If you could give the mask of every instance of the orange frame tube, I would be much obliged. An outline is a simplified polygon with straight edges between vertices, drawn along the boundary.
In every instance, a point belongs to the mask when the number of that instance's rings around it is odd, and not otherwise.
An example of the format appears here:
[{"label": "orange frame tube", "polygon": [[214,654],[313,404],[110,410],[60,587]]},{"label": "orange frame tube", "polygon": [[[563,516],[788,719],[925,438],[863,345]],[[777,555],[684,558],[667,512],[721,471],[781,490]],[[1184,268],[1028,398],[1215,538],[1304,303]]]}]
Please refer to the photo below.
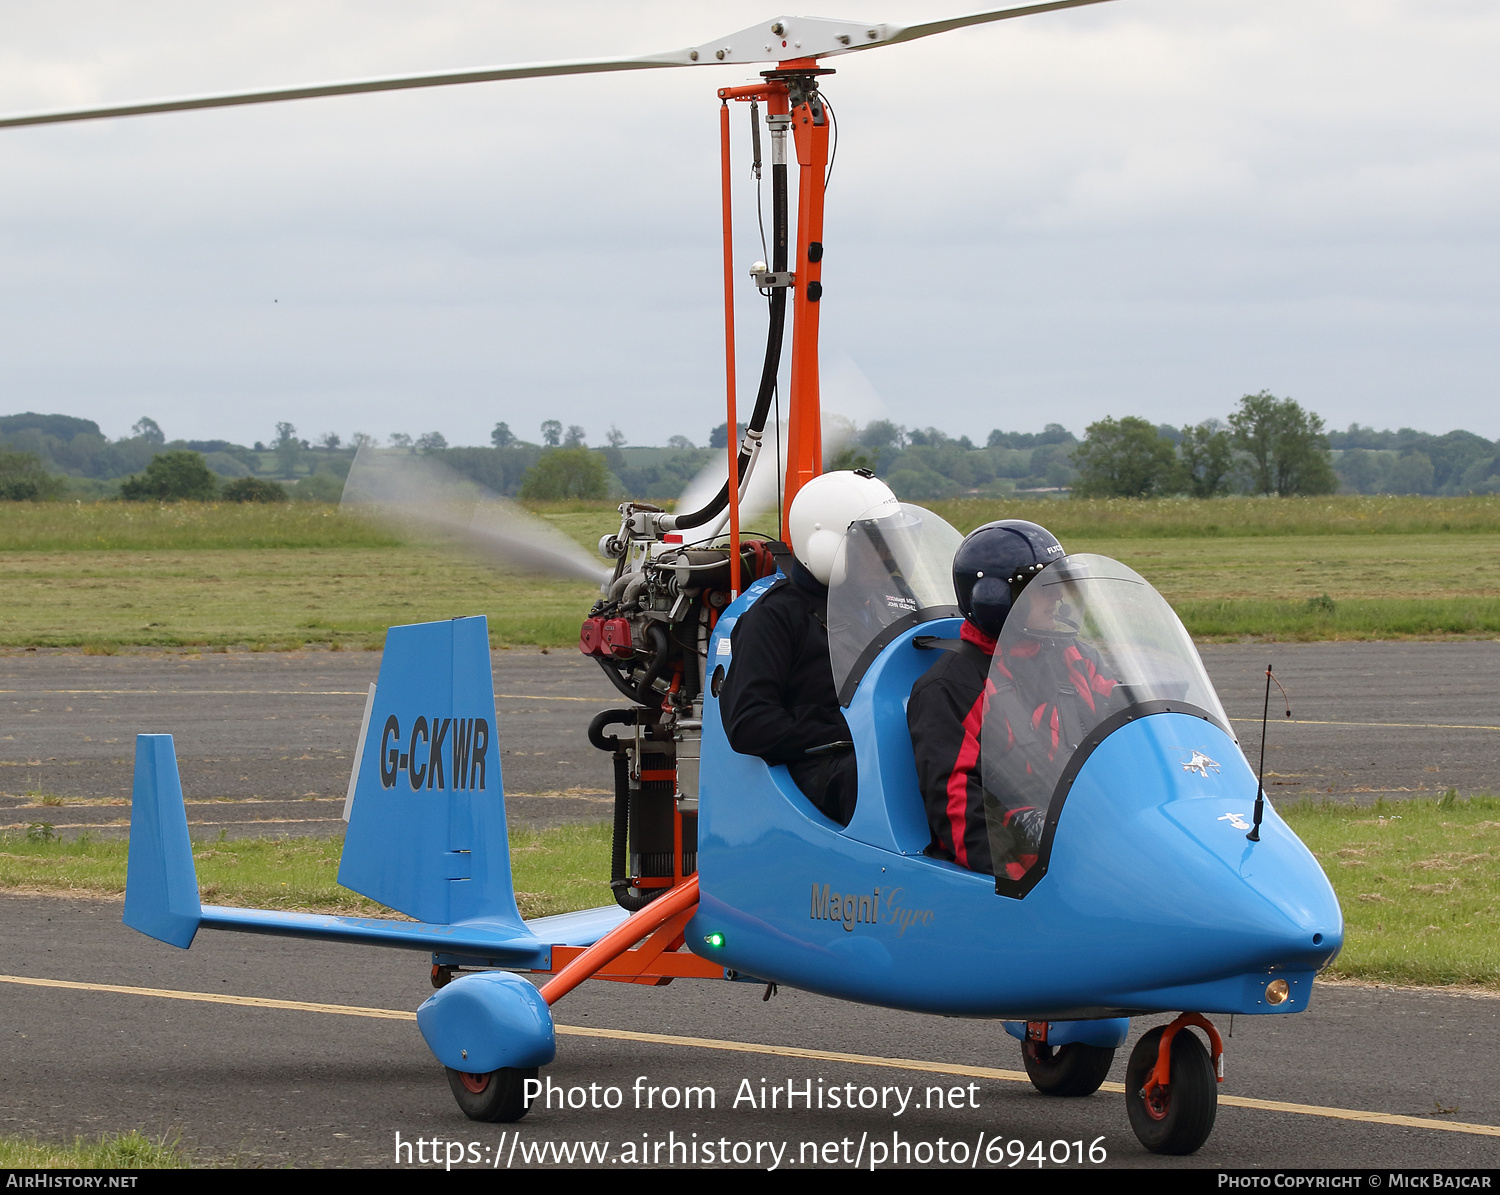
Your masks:
[{"label": "orange frame tube", "polygon": [[734,600],[741,591],[739,476],[738,468],[739,440],[737,432],[737,412],[733,276],[730,126],[727,99],[721,99],[721,172],[723,235],[725,326],[728,481],[730,548],[730,600]]},{"label": "orange frame tube", "polygon": [[634,914],[562,968],[540,991],[542,997],[550,1006],[627,951],[644,938],[677,916],[696,907],[698,900],[699,885],[696,873],[678,887],[668,892]]}]

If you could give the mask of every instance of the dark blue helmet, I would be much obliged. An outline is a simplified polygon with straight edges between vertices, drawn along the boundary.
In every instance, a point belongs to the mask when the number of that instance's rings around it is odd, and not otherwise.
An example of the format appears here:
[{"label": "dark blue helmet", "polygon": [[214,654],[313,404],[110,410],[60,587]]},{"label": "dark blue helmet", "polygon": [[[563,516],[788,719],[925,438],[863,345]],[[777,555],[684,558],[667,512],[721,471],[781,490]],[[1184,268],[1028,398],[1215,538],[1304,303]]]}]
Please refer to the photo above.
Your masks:
[{"label": "dark blue helmet", "polygon": [[964,540],[954,558],[953,577],[958,604],[966,618],[987,635],[997,637],[1016,597],[1027,582],[1049,564],[1064,557],[1064,550],[1055,537],[1040,525],[1021,520],[1000,520],[979,527]]}]

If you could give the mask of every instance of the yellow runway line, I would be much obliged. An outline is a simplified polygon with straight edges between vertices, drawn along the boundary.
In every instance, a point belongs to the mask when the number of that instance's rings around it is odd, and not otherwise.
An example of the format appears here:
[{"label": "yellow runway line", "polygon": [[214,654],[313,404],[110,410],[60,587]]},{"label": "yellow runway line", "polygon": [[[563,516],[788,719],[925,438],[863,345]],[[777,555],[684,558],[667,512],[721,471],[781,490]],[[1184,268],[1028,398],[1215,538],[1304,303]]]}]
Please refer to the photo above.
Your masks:
[{"label": "yellow runway line", "polygon": [[[1292,719],[1279,718],[1271,721],[1279,725],[1293,724],[1302,725],[1385,728],[1448,729],[1481,730],[1500,731],[1500,725],[1472,724],[1447,724],[1368,722]],[[1250,724],[1261,723],[1260,719],[1239,717],[1230,721]]]},{"label": "yellow runway line", "polygon": [[[560,1034],[597,1037],[818,1060],[1026,1083],[1030,1081],[1025,1072],[909,1059],[872,1056],[808,1049],[603,1029],[558,1026],[555,1030]],[[1500,1126],[1443,1121],[1427,1118],[1232,1096],[1219,1094],[1219,1105],[1280,1112],[1500,1137]],[[1099,1089],[1124,1094],[1124,1084],[1105,1082]]]},{"label": "yellow runway line", "polygon": [[367,696],[366,691],[325,691],[304,689],[292,690],[266,690],[244,689],[222,690],[168,689],[129,690],[109,689],[66,690],[0,690],[0,694],[77,695],[160,695],[183,696],[218,695],[293,695],[297,696],[332,695]]},{"label": "yellow runway line", "polygon": [[[765,1055],[1022,1083],[1030,1082],[1024,1071],[772,1045],[588,1027],[556,1025],[558,1035],[609,1039],[690,1048]],[[212,993],[206,993],[0,975],[0,982],[42,987],[113,993],[211,1003],[390,1020],[415,1021],[415,1012]],[[1477,1135],[1500,1137],[1500,1126],[1225,1095],[1221,1094],[1217,1102],[1222,1106]],[[1123,1084],[1105,1082],[1099,1089],[1123,1094]]]},{"label": "yellow runway line", "polygon": [[[167,689],[131,690],[113,689],[60,690],[0,690],[0,695],[30,694],[45,695],[156,695],[183,696],[217,695],[246,696],[272,695],[319,696],[367,696],[366,690],[352,691],[333,690],[327,691],[301,689],[295,690],[269,690],[247,689],[219,690]],[[597,704],[606,698],[557,695],[534,695],[497,693],[495,698],[531,701],[567,701]]]},{"label": "yellow runway line", "polygon": [[49,988],[112,993],[189,1001],[362,1017],[377,1019],[416,1021],[414,1012],[296,1001],[228,994],[196,992],[46,979],[42,978],[0,975],[0,982]]},{"label": "yellow runway line", "polygon": [[589,697],[581,697],[558,695],[551,695],[545,696],[502,693],[495,693],[496,699],[537,700],[551,700],[585,702],[596,704],[605,698]]}]

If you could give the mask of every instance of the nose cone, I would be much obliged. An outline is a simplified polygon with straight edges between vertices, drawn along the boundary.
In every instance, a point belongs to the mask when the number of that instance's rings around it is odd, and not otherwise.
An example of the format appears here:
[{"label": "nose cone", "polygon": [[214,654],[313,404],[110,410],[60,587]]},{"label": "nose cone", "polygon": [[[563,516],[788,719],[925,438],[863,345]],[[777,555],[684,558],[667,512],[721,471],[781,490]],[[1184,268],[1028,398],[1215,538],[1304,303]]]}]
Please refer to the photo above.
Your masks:
[{"label": "nose cone", "polygon": [[[1335,958],[1343,939],[1342,917],[1333,890],[1314,857],[1266,802],[1259,842],[1249,842],[1257,783],[1237,744],[1209,721],[1179,712],[1146,716],[1120,728],[1095,749],[1074,780],[1059,817],[1046,879],[1036,889],[1092,925],[1123,1005],[1131,994],[1216,984],[1255,995],[1279,972],[1309,975]],[[1235,995],[1221,1011],[1276,1011]],[[1129,943],[1131,951],[1111,950],[1110,943]]]}]

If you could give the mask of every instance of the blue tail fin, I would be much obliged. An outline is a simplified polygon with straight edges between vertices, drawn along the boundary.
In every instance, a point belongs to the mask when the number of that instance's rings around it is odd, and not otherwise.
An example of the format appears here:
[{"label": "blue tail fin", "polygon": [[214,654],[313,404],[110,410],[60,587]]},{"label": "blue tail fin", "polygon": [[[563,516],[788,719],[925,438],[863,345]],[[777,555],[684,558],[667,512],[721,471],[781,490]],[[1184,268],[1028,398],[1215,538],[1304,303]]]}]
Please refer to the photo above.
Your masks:
[{"label": "blue tail fin", "polygon": [[388,632],[338,876],[340,884],[426,923],[445,924],[475,920],[522,927],[512,887],[486,618],[478,617],[390,628]]},{"label": "blue tail fin", "polygon": [[201,920],[201,908],[185,811],[172,737],[164,734],[137,735],[124,923],[149,936],[185,949],[191,945]]}]

